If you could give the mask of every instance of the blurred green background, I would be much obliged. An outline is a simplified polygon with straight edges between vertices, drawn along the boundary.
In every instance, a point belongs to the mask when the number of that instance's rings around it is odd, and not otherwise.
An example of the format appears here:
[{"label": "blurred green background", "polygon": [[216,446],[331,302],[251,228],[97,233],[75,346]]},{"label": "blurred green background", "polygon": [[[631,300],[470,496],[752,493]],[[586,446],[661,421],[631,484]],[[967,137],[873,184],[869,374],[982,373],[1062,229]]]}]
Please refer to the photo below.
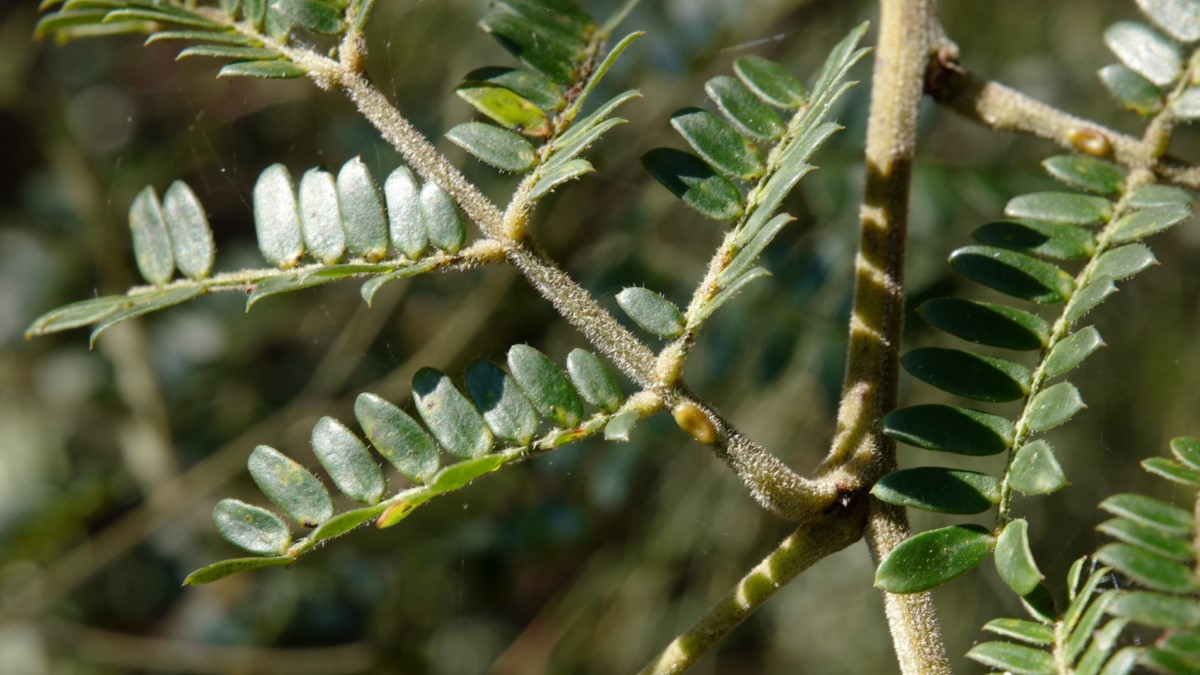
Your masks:
[{"label": "blurred green background", "polygon": [[[790,527],[759,509],[727,469],[663,418],[642,424],[630,444],[581,443],[501,473],[428,506],[394,529],[357,531],[289,568],[246,574],[204,588],[179,587],[189,570],[237,553],[216,535],[208,516],[219,497],[263,502],[243,468],[254,444],[269,443],[313,466],[307,433],[321,414],[351,420],[350,403],[363,390],[404,402],[414,369],[428,365],[456,375],[474,355],[500,359],[511,344],[527,341],[559,360],[582,339],[512,273],[499,268],[392,284],[367,311],[353,283],[271,299],[246,316],[240,297],[211,297],[108,332],[90,352],[83,331],[25,342],[21,332],[37,315],[57,305],[135,283],[124,213],[137,190],[186,179],[209,209],[223,269],[257,265],[248,197],[258,172],[277,160],[296,172],[362,155],[380,178],[400,162],[346,102],[302,82],[217,81],[212,63],[173,62],[174,48],[127,38],[59,45],[33,42],[34,2],[0,4],[0,669],[7,673],[621,673],[638,669],[774,546]],[[592,151],[599,175],[559,192],[539,211],[537,228],[546,248],[607,305],[624,285],[644,284],[684,303],[720,237],[719,227],[687,210],[644,174],[636,156],[655,145],[681,145],[666,122],[671,110],[703,103],[703,82],[749,52],[777,58],[808,78],[828,50],[853,24],[876,17],[873,3],[824,0],[646,0],[625,26],[648,30],[606,85],[609,94],[634,86],[646,94],[622,113],[631,120]],[[800,218],[765,254],[774,276],[721,311],[702,338],[686,373],[690,382],[747,432],[804,472],[817,463],[830,439],[842,369],[870,65],[859,65],[857,87],[836,116],[846,128],[816,158],[822,169],[805,180],[785,208]],[[1090,408],[1052,438],[1074,487],[1051,497],[1017,502],[1033,518],[1034,552],[1052,580],[1096,544],[1094,503],[1117,489],[1162,490],[1135,467],[1137,458],[1162,453],[1170,436],[1200,433],[1200,231],[1190,222],[1151,242],[1161,262],[1091,316],[1109,344],[1075,378]],[[1093,73],[1111,60],[1100,37],[1109,22],[1137,16],[1128,0],[944,1],[941,12],[968,68],[1064,108],[1135,134],[1142,124],[1113,106]],[[866,548],[860,544],[822,562],[783,591],[694,670],[699,673],[880,673],[896,671]],[[983,131],[930,106],[926,111],[914,188],[908,280],[912,307],[930,296],[981,291],[951,274],[943,261],[1014,194],[1053,186],[1036,163],[1056,151],[1045,143]],[[371,34],[370,71],[403,112],[433,138],[472,114],[450,91],[470,68],[512,61],[473,25],[488,9],[484,0],[380,1]],[[1020,613],[1016,600],[986,565],[937,593],[940,615],[957,665],[987,619]],[[499,201],[514,184],[449,147],[445,150]],[[949,341],[912,319],[908,346]],[[1183,130],[1172,151],[1200,159],[1196,133]],[[905,402],[931,401],[939,394],[904,378]],[[928,454],[902,447],[905,465],[929,462]],[[617,3],[598,0],[584,5],[602,16]],[[945,522],[917,515],[918,528]]]}]

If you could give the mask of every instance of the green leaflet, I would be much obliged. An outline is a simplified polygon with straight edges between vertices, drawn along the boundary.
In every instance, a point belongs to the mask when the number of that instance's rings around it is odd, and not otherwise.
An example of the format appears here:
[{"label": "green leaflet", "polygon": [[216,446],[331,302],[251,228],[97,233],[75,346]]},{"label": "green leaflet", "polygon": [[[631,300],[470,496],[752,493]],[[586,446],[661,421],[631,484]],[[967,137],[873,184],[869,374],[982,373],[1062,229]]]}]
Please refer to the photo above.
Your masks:
[{"label": "green leaflet", "polygon": [[378,452],[404,476],[418,483],[428,483],[439,469],[438,448],[422,427],[407,414],[393,404],[374,394],[364,393],[358,396],[354,405],[355,414],[367,437]]},{"label": "green leaflet", "polygon": [[346,248],[345,232],[342,226],[335,179],[330,173],[316,169],[310,169],[302,177],[299,188],[300,230],[309,253],[316,259],[325,264],[331,264],[341,260]]},{"label": "green leaflet", "polygon": [[1116,280],[1124,279],[1135,275],[1156,264],[1157,261],[1152,252],[1144,245],[1135,243],[1112,249],[1104,253],[1097,259],[1094,269],[1094,277],[1106,277]]},{"label": "green leaflet", "polygon": [[1181,42],[1186,43],[1195,42],[1200,39],[1200,14],[1196,10],[1194,0],[1137,0],[1137,4],[1147,16],[1151,19],[1162,29]]},{"label": "green leaflet", "polygon": [[274,0],[271,5],[279,10],[285,18],[295,25],[316,33],[327,35],[333,35],[341,32],[346,28],[340,12],[336,3],[326,0]]},{"label": "green leaflet", "polygon": [[1114,615],[1127,618],[1146,626],[1160,628],[1175,628],[1179,629],[1200,627],[1200,604],[1192,598],[1145,591],[1121,591],[1110,609]]},{"label": "green leaflet", "polygon": [[1000,482],[993,477],[982,473],[937,467],[920,467],[892,472],[877,482],[870,493],[879,499],[892,504],[934,512],[965,515],[982,513],[990,509],[1000,501]]},{"label": "green leaflet", "polygon": [[623,395],[622,390],[611,372],[592,352],[577,348],[570,352],[567,359],[567,371],[572,383],[583,399],[590,404],[610,413],[616,412],[622,403]]},{"label": "green leaflet", "polygon": [[1170,448],[1172,453],[1182,462],[1191,468],[1196,470],[1200,470],[1200,439],[1192,437],[1180,437],[1173,439],[1170,443]]},{"label": "green leaflet", "polygon": [[1071,187],[1104,196],[1116,197],[1124,190],[1125,172],[1121,167],[1106,161],[1083,155],[1073,154],[1053,156],[1043,161],[1042,165],[1051,176]]},{"label": "green leaflet", "polygon": [[206,214],[197,197],[187,185],[180,181],[174,181],[164,195],[162,206],[166,225],[171,241],[175,264],[181,273],[192,279],[202,279],[210,276],[215,256],[215,246]]},{"label": "green leaflet", "polygon": [[1072,277],[1056,266],[1021,253],[987,246],[968,246],[956,250],[950,257],[950,263],[959,272],[971,279],[1011,296],[1044,304],[1061,303],[1071,297],[1074,284]]},{"label": "green leaflet", "polygon": [[579,424],[583,416],[583,402],[567,377],[548,357],[526,345],[514,345],[508,352],[507,362],[513,377],[540,413],[557,426],[571,429]]},{"label": "green leaflet", "polygon": [[424,212],[421,205],[421,194],[415,178],[410,169],[401,165],[391,173],[385,183],[384,190],[389,221],[390,238],[396,249],[411,260],[419,258],[429,243]]},{"label": "green leaflet", "polygon": [[1184,535],[1190,534],[1194,525],[1191,514],[1186,510],[1154,498],[1133,494],[1119,494],[1105,499],[1099,506],[1102,510],[1147,526],[1159,529],[1169,534]]},{"label": "green leaflet", "polygon": [[313,451],[339,489],[354,501],[373,505],[379,502],[386,488],[382,473],[362,441],[341,423],[330,417],[322,417],[313,428],[311,438]]},{"label": "green leaflet", "polygon": [[253,193],[254,218],[259,248],[268,262],[283,270],[295,266],[305,251],[301,235],[299,210],[294,184],[288,170],[282,164],[274,164],[262,172],[257,180]]},{"label": "green leaflet", "polygon": [[1032,431],[1040,433],[1052,429],[1065,423],[1082,409],[1086,407],[1076,387],[1069,382],[1060,382],[1041,391],[1029,402],[1026,417],[1026,425]]},{"label": "green leaflet", "polygon": [[617,294],[616,299],[623,311],[639,326],[648,332],[663,338],[673,338],[681,335],[685,327],[685,323],[680,311],[675,305],[658,293],[642,287],[628,287]]},{"label": "green leaflet", "polygon": [[1028,675],[1053,675],[1056,671],[1053,659],[1047,652],[1029,647],[1005,642],[984,642],[973,647],[967,652],[967,657],[985,665],[1003,671]]},{"label": "green leaflet", "polygon": [[456,91],[465,87],[485,84],[506,89],[547,112],[561,110],[567,103],[559,86],[541,74],[532,71],[500,67],[485,67],[469,72],[464,78],[464,82]]},{"label": "green leaflet", "polygon": [[1110,93],[1123,107],[1147,118],[1161,111],[1164,105],[1163,93],[1151,82],[1123,65],[1113,64],[1101,69],[1098,73],[1103,83]]},{"label": "green leaflet", "polygon": [[1038,439],[1022,446],[1015,454],[1008,473],[1009,484],[1012,488],[1025,495],[1050,494],[1064,487],[1068,484],[1062,469],[1048,442],[1043,439]]},{"label": "green leaflet", "polygon": [[767,103],[782,108],[794,110],[804,106],[807,101],[807,92],[802,84],[782,65],[758,56],[751,55],[734,60],[734,70],[740,80],[757,96]]},{"label": "green leaflet", "polygon": [[493,437],[482,416],[454,385],[447,376],[431,368],[422,368],[413,377],[413,395],[418,412],[429,429],[444,448],[457,457],[469,459],[483,456],[491,449]]},{"label": "green leaflet", "polygon": [[316,477],[298,463],[269,446],[258,445],[251,454],[247,462],[249,472],[260,490],[292,519],[307,527],[314,527],[333,516],[333,505],[328,492]]},{"label": "green leaflet", "polygon": [[1173,206],[1177,205],[1191,208],[1192,200],[1189,194],[1182,189],[1171,186],[1159,184],[1148,184],[1137,189],[1127,200],[1128,207],[1132,209],[1143,209],[1157,207]]},{"label": "green leaflet", "polygon": [[575,64],[584,56],[584,43],[582,39],[553,29],[542,23],[538,23],[517,15],[504,13],[493,13],[480,21],[480,26],[497,40],[504,48],[535,70],[561,85],[569,85],[576,80]]},{"label": "green leaflet", "polygon": [[1141,461],[1142,468],[1150,473],[1179,484],[1191,486],[1200,486],[1200,472],[1168,459],[1155,457]]},{"label": "green leaflet", "polygon": [[1007,401],[1019,399],[1028,393],[1032,375],[1028,369],[1014,362],[964,351],[939,348],[922,348],[909,351],[901,360],[904,367],[911,374],[945,391],[977,400],[990,401]]},{"label": "green leaflet", "polygon": [[787,128],[777,113],[765,104],[735,77],[721,75],[706,81],[705,89],[709,97],[728,120],[742,134],[761,140],[773,140],[779,138]]},{"label": "green leaflet", "polygon": [[241,558],[230,559],[211,564],[193,572],[185,578],[183,585],[201,585],[215,582],[241,572],[269,567],[287,565],[295,562],[291,556],[285,556]]},{"label": "green leaflet", "polygon": [[1150,589],[1173,593],[1190,593],[1200,587],[1200,583],[1187,565],[1162,558],[1140,548],[1124,543],[1110,543],[1100,548],[1096,553],[1096,558],[1146,587]]},{"label": "green leaflet", "polygon": [[376,261],[386,257],[389,243],[388,232],[388,220],[381,191],[361,157],[355,157],[343,165],[337,176],[336,183],[338,208],[344,228],[347,247],[352,254],[368,261]]},{"label": "green leaflet", "polygon": [[538,138],[548,136],[552,131],[552,126],[545,112],[535,104],[506,87],[485,83],[465,82],[456,88],[455,93],[485,115],[506,128],[524,135]]},{"label": "green leaflet", "polygon": [[1004,221],[985,224],[973,232],[973,237],[981,243],[1002,248],[1010,249],[1041,256],[1063,259],[1075,259],[1088,257],[1095,251],[1095,236],[1089,231],[1077,226],[1045,221],[1030,220],[1021,222]]},{"label": "green leaflet", "polygon": [[1009,201],[1005,208],[1005,215],[1010,217],[1077,225],[1092,225],[1106,222],[1111,217],[1113,206],[1109,200],[1100,197],[1066,192],[1040,192],[1018,196]]},{"label": "green leaflet", "polygon": [[1089,356],[1105,344],[1098,330],[1093,326],[1087,326],[1059,342],[1051,351],[1046,358],[1043,368],[1047,378],[1054,378],[1065,374],[1076,367]]},{"label": "green leaflet", "polygon": [[710,112],[697,108],[686,108],[675,113],[671,119],[671,124],[697,153],[708,163],[726,176],[745,182],[751,181],[762,175],[766,167],[755,146]]},{"label": "green leaflet", "polygon": [[203,288],[183,286],[158,290],[153,292],[139,293],[122,297],[123,302],[121,308],[97,322],[89,336],[89,345],[93,346],[100,335],[109,328],[121,322],[182,303],[197,297],[203,293]]},{"label": "green leaflet", "polygon": [[532,144],[517,134],[488,124],[473,122],[458,125],[447,132],[445,137],[466,150],[481,161],[503,171],[523,173],[533,168],[536,162],[536,152]]},{"label": "green leaflet", "polygon": [[937,298],[925,302],[916,309],[917,313],[929,324],[962,339],[991,346],[1020,350],[1042,349],[1048,341],[1050,328],[1047,322],[1034,314],[1002,305],[952,298]]},{"label": "green leaflet", "polygon": [[982,629],[993,633],[1035,645],[1048,645],[1054,643],[1053,629],[1042,624],[1025,620],[1000,618],[988,622]]},{"label": "green leaflet", "polygon": [[448,194],[437,183],[428,182],[422,188],[420,194],[420,203],[428,241],[436,248],[447,253],[455,253],[460,250],[465,240],[465,228],[460,214],[455,204]]},{"label": "green leaflet", "polygon": [[656,148],[642,155],[642,163],[652,176],[688,205],[715,220],[732,220],[741,215],[744,209],[740,192],[731,182],[717,173],[704,162],[690,154],[669,148]]},{"label": "green leaflet", "polygon": [[922,448],[968,455],[986,456],[1001,453],[1012,445],[1014,433],[1011,421],[997,415],[955,406],[926,404],[901,408],[885,415],[881,423],[883,432],[893,439]]},{"label": "green leaflet", "polygon": [[565,162],[557,163],[552,166],[548,165],[546,170],[540,173],[538,179],[531,188],[529,193],[530,199],[537,200],[547,195],[560,185],[596,171],[588,160],[578,159],[571,159]]},{"label": "green leaflet", "polygon": [[1192,559],[1194,555],[1187,539],[1170,535],[1156,528],[1151,527],[1123,518],[1112,518],[1095,527],[1098,531],[1114,539],[1137,547],[1164,558],[1186,563]]},{"label": "green leaflet", "polygon": [[1114,243],[1125,243],[1139,240],[1166,230],[1190,217],[1191,213],[1188,205],[1173,204],[1164,206],[1152,207],[1131,213],[1122,217],[1113,224],[1111,232],[1111,238]]},{"label": "green leaflet", "polygon": [[1179,50],[1168,40],[1147,26],[1136,22],[1122,21],[1114,24],[1105,31],[1104,38],[1106,43],[1116,56],[1131,70],[1146,78],[1150,82],[1161,87],[1172,84],[1180,75],[1183,63]]},{"label": "green leaflet", "polygon": [[170,281],[174,272],[174,259],[171,242],[162,208],[157,194],[152,187],[147,187],[140,192],[131,204],[129,212],[129,224],[137,266],[144,279],[155,285],[162,285]]},{"label": "green leaflet", "polygon": [[1017,519],[1008,523],[998,537],[995,545],[994,558],[997,570],[1002,580],[1019,595],[1024,596],[1031,592],[1044,577],[1037,567],[1030,549],[1028,539],[1028,523],[1023,519]]},{"label": "green leaflet", "polygon": [[304,68],[290,62],[273,60],[271,61],[247,61],[231,63],[222,67],[218,72],[217,77],[251,77],[267,79],[292,79],[305,76],[307,72]]},{"label": "green leaflet", "polygon": [[285,554],[291,543],[291,534],[284,522],[268,510],[233,499],[222,499],[213,510],[213,521],[220,535],[230,543],[251,553],[264,556]]},{"label": "green leaflet", "polygon": [[955,525],[918,534],[902,542],[882,561],[877,569],[875,580],[876,587],[892,593],[912,593],[933,589],[969,571],[980,563],[990,554],[996,540],[986,529],[973,525]]},{"label": "green leaflet", "polygon": [[477,358],[468,364],[465,375],[465,383],[471,398],[496,437],[513,442],[521,446],[529,444],[538,431],[538,419],[536,411],[517,385],[503,370],[489,361]]}]

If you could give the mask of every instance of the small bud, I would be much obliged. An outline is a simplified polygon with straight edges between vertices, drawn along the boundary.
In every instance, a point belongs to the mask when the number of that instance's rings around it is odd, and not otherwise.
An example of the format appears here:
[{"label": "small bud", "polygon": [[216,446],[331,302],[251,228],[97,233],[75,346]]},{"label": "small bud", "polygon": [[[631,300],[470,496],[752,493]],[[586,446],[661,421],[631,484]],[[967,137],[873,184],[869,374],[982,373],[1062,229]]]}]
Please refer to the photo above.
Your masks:
[{"label": "small bud", "polygon": [[1078,128],[1073,130],[1067,135],[1072,145],[1076,150],[1095,157],[1103,157],[1109,155],[1112,150],[1111,141],[1102,133],[1092,128]]},{"label": "small bud", "polygon": [[696,440],[705,445],[713,445],[717,439],[717,429],[705,413],[693,403],[684,401],[676,405],[672,412],[677,425]]}]

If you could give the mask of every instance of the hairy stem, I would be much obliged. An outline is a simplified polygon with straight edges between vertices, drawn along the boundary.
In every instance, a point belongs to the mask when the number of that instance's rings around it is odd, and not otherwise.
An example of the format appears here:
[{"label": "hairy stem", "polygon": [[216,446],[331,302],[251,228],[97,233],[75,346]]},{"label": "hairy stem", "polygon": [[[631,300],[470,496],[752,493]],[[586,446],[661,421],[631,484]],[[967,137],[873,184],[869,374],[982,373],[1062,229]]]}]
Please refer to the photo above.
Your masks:
[{"label": "hairy stem", "polygon": [[861,512],[857,518],[851,512],[842,512],[802,526],[782,541],[772,552],[753,568],[719,601],[708,610],[693,626],[673,640],[652,662],[641,671],[642,675],[664,675],[682,673],[697,662],[744,620],[794,578],[820,560],[847,547],[861,538],[863,529]]},{"label": "hairy stem", "polygon": [[[1106,154],[1114,161],[1127,167],[1149,169],[1161,179],[1184,187],[1200,188],[1200,168],[1162,154],[1154,139],[1138,139],[1075,116],[1038,101],[999,83],[982,79],[963,69],[955,63],[935,59],[931,64],[926,90],[938,104],[990,129],[1023,133],[1051,141],[1066,149],[1081,150],[1090,154]],[[1082,138],[1103,138],[1097,153],[1080,143]]]},{"label": "hairy stem", "polygon": [[[927,60],[932,50],[935,0],[882,0],[879,44],[876,58],[866,145],[867,176],[860,218],[860,233],[846,375],[833,448],[823,467],[831,475],[842,475],[838,482],[865,490],[895,466],[895,444],[878,430],[879,418],[896,407],[900,341],[903,318],[903,271],[911,172],[916,143],[916,128]],[[908,674],[950,672],[929,594],[896,595],[885,592],[885,609],[902,672]],[[888,507],[871,497],[866,540],[878,561],[910,534],[904,509]]]}]

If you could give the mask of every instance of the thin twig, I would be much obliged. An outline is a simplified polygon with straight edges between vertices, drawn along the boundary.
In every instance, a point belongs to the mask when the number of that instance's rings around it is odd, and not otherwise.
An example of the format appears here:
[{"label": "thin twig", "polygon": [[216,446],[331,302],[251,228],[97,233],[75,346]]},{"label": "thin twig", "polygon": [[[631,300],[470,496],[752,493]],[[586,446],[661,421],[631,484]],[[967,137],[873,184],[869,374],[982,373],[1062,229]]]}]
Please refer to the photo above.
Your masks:
[{"label": "thin twig", "polygon": [[936,58],[931,60],[926,90],[937,103],[989,129],[1027,134],[1053,142],[1066,149],[1091,152],[1081,145],[1081,139],[1103,138],[1108,143],[1099,154],[1107,154],[1111,160],[1130,168],[1145,168],[1154,172],[1160,179],[1188,188],[1200,188],[1200,168],[1169,156],[1159,156],[1161,150],[1152,143],[1118,132],[1033,99],[1000,83],[983,79],[971,73],[952,61]]},{"label": "thin twig", "polygon": [[862,537],[863,520],[846,513],[840,513],[814,523],[803,525],[782,541],[779,546],[746,574],[734,587],[688,630],[677,637],[647,666],[641,671],[641,675],[672,675],[684,672],[698,661],[773,595],[816,562],[851,545]]}]

